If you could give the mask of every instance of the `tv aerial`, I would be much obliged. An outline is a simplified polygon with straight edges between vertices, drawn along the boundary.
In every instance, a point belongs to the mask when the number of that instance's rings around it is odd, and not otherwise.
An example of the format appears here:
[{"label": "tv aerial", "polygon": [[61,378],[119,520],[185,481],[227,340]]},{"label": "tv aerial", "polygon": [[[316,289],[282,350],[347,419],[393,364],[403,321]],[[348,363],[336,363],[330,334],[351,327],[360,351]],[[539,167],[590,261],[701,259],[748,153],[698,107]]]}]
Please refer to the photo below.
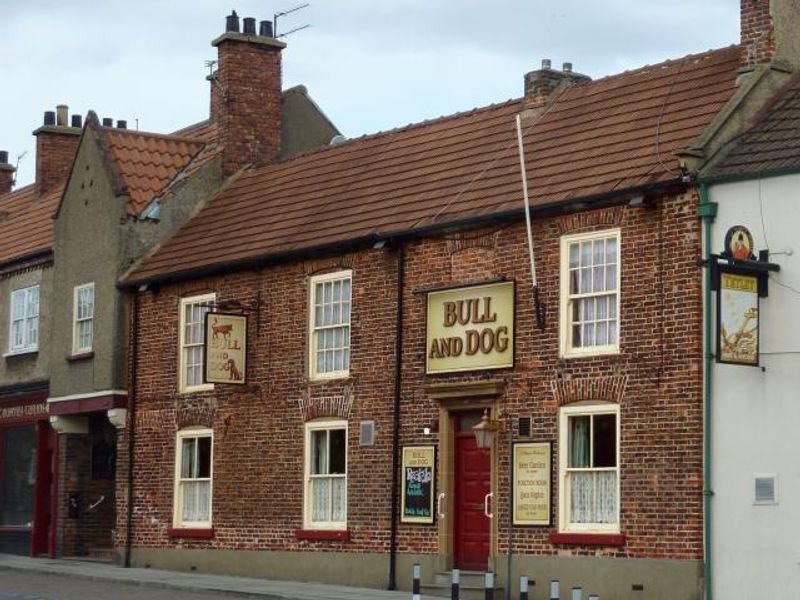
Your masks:
[{"label": "tv aerial", "polygon": [[298,11],[310,6],[310,3],[306,3],[284,11],[276,13],[273,16],[274,38],[282,38],[294,33],[312,27],[309,23],[282,33],[279,33],[278,28],[278,22],[280,17],[284,17]]}]

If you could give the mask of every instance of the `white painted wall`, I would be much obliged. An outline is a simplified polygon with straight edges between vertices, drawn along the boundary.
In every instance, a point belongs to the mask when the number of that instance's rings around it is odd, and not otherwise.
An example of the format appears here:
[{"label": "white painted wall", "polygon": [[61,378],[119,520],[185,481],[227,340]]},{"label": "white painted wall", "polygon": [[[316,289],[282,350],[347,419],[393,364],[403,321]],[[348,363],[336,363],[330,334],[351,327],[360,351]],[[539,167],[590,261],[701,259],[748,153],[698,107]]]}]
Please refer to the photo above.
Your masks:
[{"label": "white painted wall", "polygon": [[[718,203],[718,215],[712,230],[711,252],[723,251],[725,232],[733,225],[744,225],[753,233],[755,250],[769,248],[772,262],[780,264],[781,272],[771,275],[768,298],[761,298],[761,368],[714,364],[712,372],[712,485],[713,588],[715,600],[800,599],[800,174],[715,185],[710,188],[710,201]],[[777,505],[754,505],[754,474],[777,474]]]}]

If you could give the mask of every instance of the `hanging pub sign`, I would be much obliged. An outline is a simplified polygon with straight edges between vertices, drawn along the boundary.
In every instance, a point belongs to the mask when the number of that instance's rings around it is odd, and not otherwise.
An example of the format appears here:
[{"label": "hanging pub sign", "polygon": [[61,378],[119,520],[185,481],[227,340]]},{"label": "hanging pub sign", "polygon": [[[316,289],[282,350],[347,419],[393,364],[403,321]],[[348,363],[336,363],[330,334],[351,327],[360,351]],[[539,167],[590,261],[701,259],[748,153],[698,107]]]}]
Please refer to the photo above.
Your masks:
[{"label": "hanging pub sign", "polygon": [[402,453],[402,475],[401,522],[432,524],[434,520],[435,452],[435,446],[414,446],[412,447],[404,447]]},{"label": "hanging pub sign", "polygon": [[512,367],[514,363],[514,308],[515,294],[514,281],[429,292],[427,299],[426,373],[431,374],[484,369],[494,369]]},{"label": "hanging pub sign", "polygon": [[214,312],[208,312],[205,317],[205,352],[204,381],[208,383],[233,384],[246,384],[246,349],[247,317],[239,314],[230,314]]},{"label": "hanging pub sign", "polygon": [[754,244],[752,235],[746,227],[738,225],[730,228],[727,232],[725,238],[725,249],[721,256],[732,258],[738,260],[754,260],[755,258],[753,251]]},{"label": "hanging pub sign", "polygon": [[719,284],[717,296],[717,362],[743,365],[758,366],[759,362],[759,281],[757,275],[736,269],[730,269],[719,266]]},{"label": "hanging pub sign", "polygon": [[530,526],[551,526],[552,476],[552,442],[519,442],[514,444],[513,451],[513,525]]}]

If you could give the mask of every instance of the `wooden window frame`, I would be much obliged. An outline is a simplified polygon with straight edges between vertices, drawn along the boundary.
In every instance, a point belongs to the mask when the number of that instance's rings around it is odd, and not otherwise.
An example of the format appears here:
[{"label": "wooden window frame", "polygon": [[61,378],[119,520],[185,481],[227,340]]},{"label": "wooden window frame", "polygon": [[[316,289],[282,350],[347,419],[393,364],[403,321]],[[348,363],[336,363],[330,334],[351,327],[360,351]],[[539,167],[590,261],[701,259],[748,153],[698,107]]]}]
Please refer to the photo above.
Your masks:
[{"label": "wooden window frame", "polygon": [[[314,380],[325,380],[345,378],[349,377],[349,371],[352,358],[352,347],[351,343],[352,337],[353,293],[353,274],[350,268],[329,273],[312,276],[309,281],[308,324],[308,345],[309,379]],[[341,370],[321,373],[317,371],[317,346],[318,332],[321,328],[317,327],[315,321],[315,291],[317,286],[326,282],[346,279],[350,280],[350,315],[347,323],[348,333],[347,347],[349,351],[347,368]],[[344,323],[334,327],[345,327]]]},{"label": "wooden window frame", "polygon": [[[191,530],[212,529],[213,519],[214,443],[214,436],[213,429],[201,427],[189,427],[176,432],[173,504],[173,529],[187,529]],[[195,439],[209,437],[210,439],[209,491],[209,519],[205,521],[183,521],[182,516],[183,509],[181,484],[183,480],[181,473],[183,440],[188,438]],[[205,480],[205,478],[192,478],[191,481]]]},{"label": "wooden window frame", "polygon": [[[303,525],[305,530],[347,531],[348,506],[349,502],[347,486],[349,465],[349,459],[348,424],[346,420],[340,419],[321,419],[307,422],[304,429],[304,470],[303,493]],[[312,432],[321,430],[344,430],[345,436],[345,472],[343,476],[345,483],[345,521],[313,521],[313,500],[311,490],[311,484]],[[330,478],[330,474],[324,476]]]},{"label": "wooden window frame", "polygon": [[[560,244],[560,332],[559,349],[561,358],[572,358],[620,354],[622,330],[621,305],[622,240],[620,227],[596,231],[565,235],[561,237]],[[615,292],[617,309],[617,339],[615,344],[608,344],[601,346],[592,346],[572,347],[572,321],[571,310],[573,300],[577,298],[596,296],[611,296],[611,293],[595,293],[572,295],[570,291],[570,274],[569,249],[571,244],[609,238],[616,238],[617,246],[616,279],[616,288]]]},{"label": "wooden window frame", "polygon": [[[559,414],[559,466],[558,479],[560,492],[558,507],[558,532],[569,534],[616,534],[620,533],[621,495],[621,480],[620,447],[621,435],[620,404],[605,402],[580,402],[573,405],[561,407]],[[570,523],[569,519],[570,497],[569,488],[567,484],[569,448],[569,417],[607,415],[612,414],[616,416],[616,467],[612,470],[616,471],[617,496],[616,523]],[[600,470],[590,466],[591,471]]]},{"label": "wooden window frame", "polygon": [[[213,305],[216,300],[216,293],[208,293],[181,298],[179,304],[178,358],[178,388],[180,393],[192,393],[206,391],[210,391],[214,389],[214,383],[203,383],[192,385],[187,385],[186,363],[184,349],[195,344],[190,345],[185,343],[185,327],[186,323],[185,314],[185,310],[188,305],[207,303]],[[202,329],[204,337],[205,335],[205,326],[203,322]]]},{"label": "wooden window frame", "polygon": [[[73,315],[72,338],[72,355],[74,356],[93,352],[94,348],[94,340],[96,331],[95,324],[96,309],[97,305],[96,298],[96,290],[94,281],[88,283],[82,284],[73,288]],[[79,319],[78,314],[78,300],[80,292],[88,289],[92,290],[92,309],[91,316]],[[80,346],[79,323],[90,321],[92,325],[91,342],[89,346]]]},{"label": "wooden window frame", "polygon": [[[38,352],[39,348],[41,318],[41,287],[38,283],[33,285],[17,289],[12,291],[9,298],[9,338],[8,343],[7,356],[12,355],[31,353]],[[22,319],[23,335],[23,343],[19,346],[14,346],[13,326],[15,321],[20,320],[14,318],[14,297],[21,294],[23,295],[23,303],[24,307]],[[28,297],[35,288],[37,291],[37,310],[35,315],[27,315],[27,309],[29,304]],[[36,318],[37,326],[37,340],[35,344],[31,344],[28,339],[28,322]]]}]

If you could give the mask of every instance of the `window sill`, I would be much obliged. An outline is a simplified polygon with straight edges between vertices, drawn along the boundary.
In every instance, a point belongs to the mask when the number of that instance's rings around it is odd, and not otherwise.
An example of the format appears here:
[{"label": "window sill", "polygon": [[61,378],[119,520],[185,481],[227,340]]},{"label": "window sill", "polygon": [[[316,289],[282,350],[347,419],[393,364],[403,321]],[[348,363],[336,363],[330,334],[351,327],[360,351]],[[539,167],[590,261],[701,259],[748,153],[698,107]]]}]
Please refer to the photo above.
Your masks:
[{"label": "window sill", "polygon": [[82,352],[70,355],[64,359],[68,362],[76,362],[84,360],[88,360],[94,358],[94,351],[88,351],[86,352]]},{"label": "window sill", "polygon": [[214,390],[214,383],[210,384],[206,384],[195,386],[180,388],[179,393],[184,395],[189,394],[206,392]]},{"label": "window sill", "polygon": [[588,546],[624,546],[626,542],[626,536],[622,534],[582,533],[551,533],[549,539],[552,544],[559,545]]},{"label": "window sill", "polygon": [[28,356],[33,354],[37,354],[40,350],[37,348],[33,348],[29,349],[19,350],[14,351],[10,351],[2,355],[5,358],[11,358]]},{"label": "window sill", "polygon": [[168,536],[172,538],[210,539],[214,537],[215,533],[213,528],[169,528],[167,531]]},{"label": "window sill", "polygon": [[350,533],[349,529],[343,530],[323,530],[302,529],[298,530],[295,530],[295,537],[299,540],[317,540],[340,541],[349,541],[350,537]]},{"label": "window sill", "polygon": [[343,380],[347,379],[351,376],[349,371],[343,371],[341,372],[330,373],[322,374],[314,374],[310,375],[308,381],[312,384],[323,384],[327,382]]},{"label": "window sill", "polygon": [[0,533],[26,533],[32,531],[32,526],[18,525],[20,526],[12,525],[0,525]]},{"label": "window sill", "polygon": [[620,348],[617,346],[612,347],[600,347],[589,350],[572,350],[564,351],[560,354],[560,358],[567,360],[585,358],[609,356],[617,356],[621,354]]}]

